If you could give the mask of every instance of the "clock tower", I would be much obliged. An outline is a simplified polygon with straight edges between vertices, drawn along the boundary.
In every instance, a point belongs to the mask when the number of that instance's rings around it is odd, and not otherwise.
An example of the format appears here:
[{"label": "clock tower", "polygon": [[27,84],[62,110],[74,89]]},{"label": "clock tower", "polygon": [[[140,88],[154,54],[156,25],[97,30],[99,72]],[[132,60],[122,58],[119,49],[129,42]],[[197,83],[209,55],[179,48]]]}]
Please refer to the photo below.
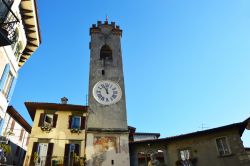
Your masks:
[{"label": "clock tower", "polygon": [[90,30],[91,41],[90,42],[90,61],[89,84],[89,97],[88,95],[89,114],[87,122],[87,130],[86,149],[87,161],[89,166],[108,166],[112,165],[127,166],[129,165],[128,132],[126,109],[125,92],[122,59],[121,42],[122,30],[114,22],[108,23],[108,21],[102,22],[98,20],[97,24],[93,24]]}]

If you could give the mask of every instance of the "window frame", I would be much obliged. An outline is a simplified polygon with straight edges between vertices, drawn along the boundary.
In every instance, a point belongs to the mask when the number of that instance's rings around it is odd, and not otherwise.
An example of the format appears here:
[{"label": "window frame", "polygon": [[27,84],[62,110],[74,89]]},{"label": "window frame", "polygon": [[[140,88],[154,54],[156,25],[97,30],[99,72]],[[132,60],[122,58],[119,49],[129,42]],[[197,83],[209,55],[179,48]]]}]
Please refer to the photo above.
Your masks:
[{"label": "window frame", "polygon": [[[215,138],[215,143],[218,155],[223,157],[224,156],[228,156],[232,154],[232,153],[229,142],[228,141],[228,137],[226,136],[223,136]],[[223,154],[220,153],[220,150],[218,146],[217,140],[223,140],[221,139],[225,139],[225,141],[228,151],[228,153],[225,153],[225,148],[223,147]],[[224,146],[223,144],[222,142],[222,146]]]},{"label": "window frame", "polygon": [[13,73],[9,71],[9,73],[8,73],[5,81],[3,86],[2,93],[7,99],[9,95],[11,90],[12,84],[14,82],[14,78],[15,78],[13,74],[11,74]]},{"label": "window frame", "polygon": [[[73,129],[79,129],[80,131],[81,127],[81,120],[82,120],[81,116],[75,115],[73,115],[72,118],[70,128]],[[79,123],[77,128],[73,127],[73,126],[75,119],[75,118],[79,118]]]},{"label": "window frame", "polygon": [[19,137],[19,141],[22,141],[24,134],[24,129],[22,127]]},{"label": "window frame", "polygon": [[[54,118],[54,114],[45,113],[44,116],[43,122],[43,126],[47,126],[52,127],[54,122],[53,123]],[[44,120],[46,120],[46,117],[52,118],[51,119],[51,122],[50,123]],[[51,116],[52,117],[50,117],[50,116]]]},{"label": "window frame", "polygon": [[[193,157],[192,154],[192,149],[189,147],[185,147],[187,148],[182,148],[178,150],[178,158],[183,161],[191,159]],[[189,151],[189,158],[184,160],[182,158],[181,151]]]},{"label": "window frame", "polygon": [[11,124],[9,131],[13,132],[15,127],[16,122],[14,121],[16,120],[12,119]]}]

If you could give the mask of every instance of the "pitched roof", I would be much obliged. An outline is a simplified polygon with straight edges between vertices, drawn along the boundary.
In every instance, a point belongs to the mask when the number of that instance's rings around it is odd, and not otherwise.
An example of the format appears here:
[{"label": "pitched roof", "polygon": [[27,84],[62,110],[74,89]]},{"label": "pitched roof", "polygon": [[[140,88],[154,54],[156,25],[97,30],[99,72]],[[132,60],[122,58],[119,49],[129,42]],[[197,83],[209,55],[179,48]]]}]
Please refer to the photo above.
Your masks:
[{"label": "pitched roof", "polygon": [[48,110],[48,109],[64,111],[68,110],[69,111],[80,111],[87,112],[88,108],[88,106],[78,105],[66,104],[54,103],[50,103],[34,102],[25,102],[25,105],[28,110],[30,116],[32,120],[34,120],[35,114],[37,109],[44,109]]},{"label": "pitched roof", "polygon": [[139,132],[135,132],[135,135],[139,135],[148,136],[156,136],[157,138],[160,137],[160,133],[153,133]]},{"label": "pitched roof", "polygon": [[31,133],[31,128],[32,128],[29,124],[16,110],[13,106],[8,106],[7,110],[6,112],[17,122],[28,132]]},{"label": "pitched roof", "polygon": [[242,122],[219,127],[206,130],[199,131],[185,134],[174,136],[158,139],[149,140],[145,140],[132,142],[130,144],[148,143],[155,142],[165,142],[179,140],[183,139],[190,138],[198,136],[201,136],[217,132],[225,130],[232,129],[234,128],[238,130],[240,136],[242,136],[243,133],[246,127],[250,122],[250,118],[247,119]]}]

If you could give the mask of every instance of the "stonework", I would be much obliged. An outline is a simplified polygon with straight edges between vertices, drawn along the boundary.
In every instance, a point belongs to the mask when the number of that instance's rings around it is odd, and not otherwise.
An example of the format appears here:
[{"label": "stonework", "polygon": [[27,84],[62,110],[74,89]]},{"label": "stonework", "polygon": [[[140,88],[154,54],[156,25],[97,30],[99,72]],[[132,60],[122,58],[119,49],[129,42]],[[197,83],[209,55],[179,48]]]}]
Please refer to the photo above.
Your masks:
[{"label": "stonework", "polygon": [[[125,166],[129,166],[128,131],[126,112],[126,107],[125,94],[121,47],[121,38],[122,30],[112,22],[110,25],[106,20],[103,24],[99,20],[97,25],[93,25],[90,31],[91,38],[90,47],[90,63],[89,86],[89,114],[87,122],[87,139],[86,152],[88,165],[99,166],[99,165],[106,166],[114,165]],[[92,90],[99,81],[108,81],[107,87],[98,87],[100,90]],[[117,84],[120,88],[122,92],[109,90],[113,84]],[[116,103],[109,102],[115,100],[117,94],[118,92],[121,96]],[[93,97],[94,93],[97,93],[96,98],[104,101],[102,103]],[[113,93],[114,97],[110,97],[110,93]]]}]

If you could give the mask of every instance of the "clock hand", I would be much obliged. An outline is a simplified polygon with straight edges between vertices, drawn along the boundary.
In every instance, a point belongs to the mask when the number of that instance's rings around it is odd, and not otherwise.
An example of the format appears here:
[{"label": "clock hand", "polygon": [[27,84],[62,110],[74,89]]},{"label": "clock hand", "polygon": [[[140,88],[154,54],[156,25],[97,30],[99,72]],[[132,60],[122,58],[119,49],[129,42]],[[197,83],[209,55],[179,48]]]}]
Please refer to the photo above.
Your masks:
[{"label": "clock hand", "polygon": [[109,89],[105,88],[106,94],[110,94],[108,92],[108,90]]}]

